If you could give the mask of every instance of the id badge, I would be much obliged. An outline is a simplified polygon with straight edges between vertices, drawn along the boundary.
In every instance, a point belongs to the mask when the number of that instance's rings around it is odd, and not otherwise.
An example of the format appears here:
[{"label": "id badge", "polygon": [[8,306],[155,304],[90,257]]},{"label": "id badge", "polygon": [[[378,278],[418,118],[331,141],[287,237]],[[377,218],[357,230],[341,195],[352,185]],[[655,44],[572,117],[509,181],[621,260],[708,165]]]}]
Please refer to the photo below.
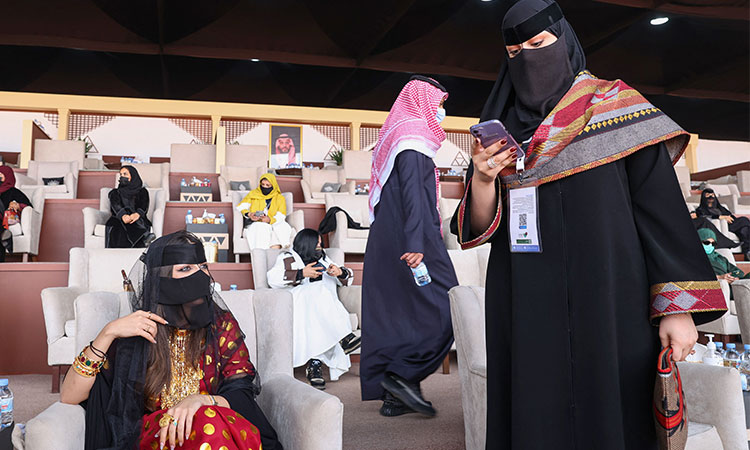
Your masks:
[{"label": "id badge", "polygon": [[542,247],[539,226],[539,215],[537,191],[537,187],[524,187],[526,188],[509,189],[508,195],[509,207],[509,216],[508,220],[509,228],[510,251],[513,253],[542,253]]}]

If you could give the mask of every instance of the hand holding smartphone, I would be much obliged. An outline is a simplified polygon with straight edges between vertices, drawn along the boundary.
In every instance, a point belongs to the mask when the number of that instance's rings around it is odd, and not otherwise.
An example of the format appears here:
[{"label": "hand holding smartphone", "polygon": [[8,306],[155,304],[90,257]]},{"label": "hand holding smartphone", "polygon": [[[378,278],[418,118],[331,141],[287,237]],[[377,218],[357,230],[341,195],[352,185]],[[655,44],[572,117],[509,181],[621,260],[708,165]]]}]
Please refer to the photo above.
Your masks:
[{"label": "hand holding smartphone", "polygon": [[[498,120],[495,119],[479,123],[470,127],[470,131],[473,136],[480,140],[482,147],[486,148],[504,139],[509,143],[503,148],[507,148],[510,146],[514,146],[520,150],[520,147],[512,136],[505,128],[503,124]],[[500,153],[502,149],[497,152]]]}]

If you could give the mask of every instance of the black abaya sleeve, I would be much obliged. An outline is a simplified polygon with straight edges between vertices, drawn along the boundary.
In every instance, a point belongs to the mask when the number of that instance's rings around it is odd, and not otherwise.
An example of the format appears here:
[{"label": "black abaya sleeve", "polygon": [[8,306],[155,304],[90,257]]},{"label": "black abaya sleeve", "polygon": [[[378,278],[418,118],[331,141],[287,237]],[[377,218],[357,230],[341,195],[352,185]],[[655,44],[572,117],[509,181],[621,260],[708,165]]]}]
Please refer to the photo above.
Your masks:
[{"label": "black abaya sleeve", "polygon": [[123,216],[131,213],[127,209],[123,203],[120,195],[117,189],[113,189],[108,195],[110,203],[110,207],[112,215],[121,221]]},{"label": "black abaya sleeve", "polygon": [[404,223],[402,224],[405,238],[405,247],[403,252],[424,253],[424,219],[430,216],[430,212],[425,210],[424,191],[423,181],[426,174],[426,169],[421,159],[427,157],[420,153],[408,150],[400,153],[397,157],[395,163],[395,168],[398,172],[399,187],[401,195]]},{"label": "black abaya sleeve", "polygon": [[142,188],[139,192],[136,198],[135,206],[135,210],[141,217],[146,218],[149,207],[149,196],[147,188]]},{"label": "black abaya sleeve", "polygon": [[471,183],[473,175],[473,166],[470,165],[465,182],[465,189],[464,194],[452,218],[450,226],[450,232],[456,235],[459,243],[463,250],[479,246],[491,240],[498,229],[502,216],[503,190],[501,189],[499,180],[495,180],[496,197],[498,201],[495,207],[494,218],[489,227],[478,235],[472,231],[471,220]]},{"label": "black abaya sleeve", "polygon": [[691,312],[696,325],[718,319],[727,309],[724,297],[692,223],[681,193],[666,147],[662,143],[639,151],[628,157],[626,163],[634,219],[644,254],[651,290],[650,318],[655,325],[661,316]]}]

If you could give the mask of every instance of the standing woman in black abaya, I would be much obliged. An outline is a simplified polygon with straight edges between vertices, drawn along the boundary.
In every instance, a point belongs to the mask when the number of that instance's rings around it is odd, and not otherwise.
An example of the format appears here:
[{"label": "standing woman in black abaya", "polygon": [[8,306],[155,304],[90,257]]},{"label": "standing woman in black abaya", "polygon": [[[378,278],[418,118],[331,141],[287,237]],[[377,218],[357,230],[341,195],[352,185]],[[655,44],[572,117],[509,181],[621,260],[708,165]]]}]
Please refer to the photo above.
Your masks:
[{"label": "standing woman in black abaya", "polygon": [[[586,71],[585,56],[576,35],[553,0],[520,0],[509,9],[502,23],[507,58],[482,114],[482,121],[500,119],[521,148],[502,141],[485,148],[475,141],[465,193],[451,227],[464,249],[492,242],[486,286],[487,398],[487,449],[561,449],[656,450],[657,444],[652,408],[656,361],[660,347],[672,347],[674,360],[683,360],[698,338],[695,325],[719,318],[726,310],[726,303],[687,212],[672,165],[682,154],[689,138],[687,133],[623,81],[602,81]],[[528,222],[510,213],[521,207],[529,211]],[[522,245],[531,238],[539,248]],[[511,198],[525,200],[510,206]]]}]

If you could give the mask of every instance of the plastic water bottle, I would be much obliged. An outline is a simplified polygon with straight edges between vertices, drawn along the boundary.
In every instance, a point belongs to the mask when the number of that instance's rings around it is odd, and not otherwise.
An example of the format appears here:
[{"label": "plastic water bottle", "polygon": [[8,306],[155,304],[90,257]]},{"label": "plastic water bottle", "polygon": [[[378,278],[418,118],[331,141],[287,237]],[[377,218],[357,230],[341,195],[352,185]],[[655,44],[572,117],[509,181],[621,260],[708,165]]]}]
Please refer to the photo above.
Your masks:
[{"label": "plastic water bottle", "polygon": [[8,385],[8,379],[0,379],[0,429],[10,427],[13,422],[13,405],[14,397]]},{"label": "plastic water bottle", "polygon": [[420,264],[415,268],[411,268],[414,277],[415,283],[419,286],[424,286],[428,284],[432,281],[428,271],[427,267],[424,262],[420,262]]},{"label": "plastic water bottle", "polygon": [[703,363],[708,365],[721,366],[723,365],[723,360],[719,353],[718,353],[716,344],[713,340],[714,334],[705,334],[709,338],[709,342],[707,344],[707,349],[703,356]]},{"label": "plastic water bottle", "polygon": [[744,351],[740,357],[740,372],[743,391],[750,391],[750,344],[744,344]]},{"label": "plastic water bottle", "polygon": [[721,342],[716,342],[716,348],[718,353],[722,358],[723,360],[725,352],[725,351],[723,347],[723,343]]},{"label": "plastic water bottle", "polygon": [[192,210],[188,210],[188,211],[185,218],[186,224],[192,224],[193,221]]},{"label": "plastic water bottle", "polygon": [[726,345],[727,349],[724,355],[724,367],[731,367],[735,368],[739,371],[740,359],[740,354],[736,351],[736,347],[734,343],[729,343]]},{"label": "plastic water bottle", "polygon": [[187,185],[185,178],[182,178],[180,184],[180,186],[184,187],[188,186]]},{"label": "plastic water bottle", "polygon": [[231,284],[230,287],[230,291],[236,291],[237,289],[237,285],[235,284]]},{"label": "plastic water bottle", "polygon": [[219,220],[219,224],[225,224],[226,219],[223,213],[220,213],[218,218]]}]

